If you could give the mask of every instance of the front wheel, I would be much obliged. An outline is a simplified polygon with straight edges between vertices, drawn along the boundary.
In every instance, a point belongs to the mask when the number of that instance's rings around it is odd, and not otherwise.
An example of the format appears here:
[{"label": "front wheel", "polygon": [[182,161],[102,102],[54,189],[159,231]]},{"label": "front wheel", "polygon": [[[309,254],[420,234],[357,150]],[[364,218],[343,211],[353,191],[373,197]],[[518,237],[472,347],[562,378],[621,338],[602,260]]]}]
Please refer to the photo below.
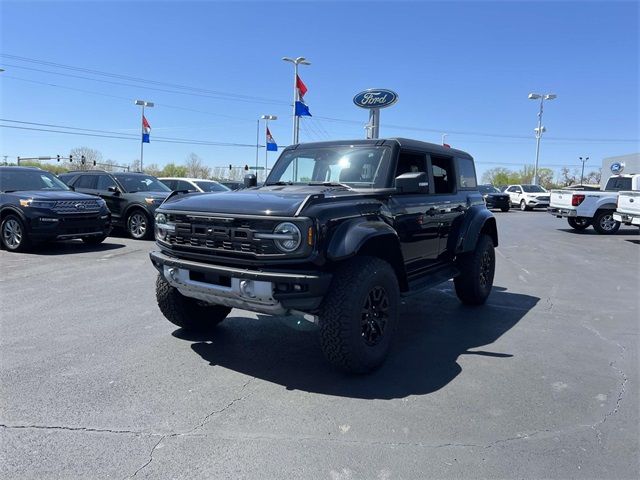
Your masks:
[{"label": "front wheel", "polygon": [[464,254],[458,257],[457,264],[461,271],[460,275],[453,279],[456,293],[459,299],[463,304],[470,305],[479,305],[484,304],[492,289],[495,270],[495,252],[492,240],[488,235],[480,235],[474,251],[469,253]]},{"label": "front wheel", "polygon": [[597,212],[593,220],[593,227],[596,232],[600,234],[614,234],[618,231],[620,227],[620,223],[613,219],[613,210],[602,210]]},{"label": "front wheel", "polygon": [[168,320],[175,325],[189,331],[205,331],[214,327],[225,319],[230,312],[231,308],[219,305],[209,305],[192,298],[184,296],[174,287],[169,284],[160,273],[156,282],[156,296],[158,305],[161,311]]},{"label": "front wheel", "polygon": [[14,252],[20,252],[26,250],[30,244],[28,234],[23,223],[18,216],[10,214],[1,222],[0,227],[2,245],[9,251]]},{"label": "front wheel", "polygon": [[366,373],[381,365],[386,358],[398,319],[398,312],[400,301],[400,293],[397,278],[391,264],[374,257],[357,257],[338,268],[334,275],[330,290],[323,301],[320,314],[320,337],[322,350],[327,360],[337,367],[349,373]]},{"label": "front wheel", "polygon": [[523,211],[527,211],[531,209],[531,208],[527,206],[525,200],[521,200],[520,205],[520,210]]},{"label": "front wheel", "polygon": [[590,222],[588,218],[582,217],[569,217],[567,220],[569,225],[574,229],[580,231],[584,230],[590,226]]},{"label": "front wheel", "polygon": [[128,234],[134,239],[143,239],[148,238],[151,230],[151,223],[147,215],[142,210],[135,210],[128,215],[126,225]]},{"label": "front wheel", "polygon": [[502,208],[501,206],[501,211],[504,212],[508,212],[510,209],[510,207],[508,206],[503,206]]}]

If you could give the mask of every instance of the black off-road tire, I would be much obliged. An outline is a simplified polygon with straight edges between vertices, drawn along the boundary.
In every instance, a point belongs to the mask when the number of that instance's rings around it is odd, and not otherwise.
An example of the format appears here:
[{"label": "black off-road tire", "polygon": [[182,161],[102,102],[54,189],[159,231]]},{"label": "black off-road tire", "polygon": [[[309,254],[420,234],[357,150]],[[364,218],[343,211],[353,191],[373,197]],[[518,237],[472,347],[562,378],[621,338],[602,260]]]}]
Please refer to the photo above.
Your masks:
[{"label": "black off-road tire", "polygon": [[500,208],[502,212],[507,212],[511,209],[510,208],[509,206],[505,206]]},{"label": "black off-road tire", "polygon": [[[138,240],[149,239],[153,234],[153,222],[147,213],[143,210],[139,208],[133,208],[127,215],[125,227],[128,235],[132,238]],[[144,222],[144,231],[141,230],[140,222]]]},{"label": "black off-road tire", "polygon": [[599,210],[594,217],[592,224],[594,229],[597,233],[602,234],[609,235],[614,234],[618,231],[620,227],[620,222],[613,221],[613,210]]},{"label": "black off-road tire", "polygon": [[213,328],[225,319],[230,312],[231,308],[219,305],[206,305],[195,299],[183,296],[175,287],[172,287],[159,273],[156,283],[156,295],[158,305],[161,311],[168,320],[175,325],[189,331],[206,331]]},{"label": "black off-road tire", "polygon": [[323,302],[320,313],[320,339],[323,352],[328,361],[341,370],[351,373],[367,373],[381,365],[387,356],[398,320],[400,301],[400,293],[397,277],[394,270],[390,264],[378,258],[364,256],[355,258],[342,265],[336,270],[330,289]]},{"label": "black off-road tire", "polygon": [[582,217],[569,217],[568,219],[567,217],[568,224],[574,229],[580,231],[587,229],[591,224],[590,220],[588,218]]},{"label": "black off-road tire", "polygon": [[109,235],[101,235],[103,236],[99,236],[83,237],[82,240],[83,242],[88,245],[98,245],[102,243],[107,237]]},{"label": "black off-road tire", "polygon": [[5,249],[10,252],[23,252],[31,247],[31,242],[27,231],[23,222],[17,215],[9,214],[4,218],[0,224],[0,241]]},{"label": "black off-road tire", "polygon": [[487,235],[481,235],[478,240],[474,251],[466,254],[460,255],[457,260],[457,265],[462,273],[454,279],[454,284],[456,293],[459,299],[463,304],[470,305],[479,305],[484,304],[491,291],[495,272],[495,252],[493,243],[491,237]]}]

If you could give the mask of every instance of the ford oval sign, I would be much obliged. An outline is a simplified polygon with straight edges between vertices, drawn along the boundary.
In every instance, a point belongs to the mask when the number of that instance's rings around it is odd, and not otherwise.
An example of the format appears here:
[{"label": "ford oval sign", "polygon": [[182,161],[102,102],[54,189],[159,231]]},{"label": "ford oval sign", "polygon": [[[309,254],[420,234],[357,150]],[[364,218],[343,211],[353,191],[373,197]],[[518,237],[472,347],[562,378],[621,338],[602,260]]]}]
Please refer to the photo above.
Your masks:
[{"label": "ford oval sign", "polygon": [[397,102],[399,96],[395,92],[385,89],[368,89],[355,95],[353,99],[354,104],[359,107],[367,109],[384,108],[392,105]]},{"label": "ford oval sign", "polygon": [[615,174],[620,173],[624,170],[624,163],[614,162],[616,163],[611,164],[610,168],[611,172]]}]

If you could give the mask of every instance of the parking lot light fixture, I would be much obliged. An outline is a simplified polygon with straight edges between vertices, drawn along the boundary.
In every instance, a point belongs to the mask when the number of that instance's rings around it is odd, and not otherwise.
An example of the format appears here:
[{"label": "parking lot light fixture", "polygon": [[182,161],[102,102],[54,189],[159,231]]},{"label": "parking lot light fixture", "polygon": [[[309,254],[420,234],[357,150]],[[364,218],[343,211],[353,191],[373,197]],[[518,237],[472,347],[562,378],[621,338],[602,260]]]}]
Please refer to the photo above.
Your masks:
[{"label": "parking lot light fixture", "polygon": [[312,65],[305,57],[290,58],[292,57],[283,57],[282,60],[288,62],[292,63],[294,66],[293,97],[293,127],[292,144],[294,145],[298,143],[299,131],[299,118],[296,114],[296,102],[300,100],[297,86],[298,68],[299,65]]},{"label": "parking lot light fixture", "polygon": [[579,157],[580,162],[581,160],[582,165],[581,174],[581,178],[580,185],[582,186],[584,183],[584,167],[586,163],[589,159],[590,157],[586,156],[588,157]]},{"label": "parking lot light fixture", "polygon": [[141,124],[141,144],[140,167],[140,171],[143,172],[143,157],[144,135],[144,111],[145,107],[149,108],[154,107],[154,103],[149,101],[143,100],[135,100],[135,105],[142,107]]},{"label": "parking lot light fixture", "polygon": [[544,101],[556,99],[558,95],[551,93],[542,94],[534,93],[529,93],[528,99],[533,100],[539,100],[538,125],[534,130],[536,138],[536,154],[533,179],[532,183],[536,185],[538,184],[538,174],[539,154],[541,137],[546,130],[542,123],[543,109]]}]

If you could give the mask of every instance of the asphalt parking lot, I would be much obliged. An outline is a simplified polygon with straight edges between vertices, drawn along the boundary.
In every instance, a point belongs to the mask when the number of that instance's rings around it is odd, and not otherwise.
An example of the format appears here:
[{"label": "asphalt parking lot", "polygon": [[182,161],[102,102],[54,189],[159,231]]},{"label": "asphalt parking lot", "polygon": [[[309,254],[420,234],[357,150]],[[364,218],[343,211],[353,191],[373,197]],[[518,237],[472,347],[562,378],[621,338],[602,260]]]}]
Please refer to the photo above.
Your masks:
[{"label": "asphalt parking lot", "polygon": [[325,363],[314,332],[293,330],[278,320],[235,309],[216,331],[204,336],[187,335],[167,322],[157,308],[154,295],[155,270],[147,259],[153,243],[114,236],[97,248],[73,242],[49,246],[28,254],[0,253],[1,336],[0,341],[0,476],[7,479],[134,478],[284,478],[377,479],[486,477],[499,478],[639,478],[638,347],[640,237],[637,228],[624,227],[614,236],[599,236],[591,229],[577,234],[563,221],[542,212],[497,212],[500,239],[494,290],[484,308],[461,307],[449,284],[406,301],[402,313],[402,325],[390,357],[382,369],[366,377],[352,377],[334,371]]}]

